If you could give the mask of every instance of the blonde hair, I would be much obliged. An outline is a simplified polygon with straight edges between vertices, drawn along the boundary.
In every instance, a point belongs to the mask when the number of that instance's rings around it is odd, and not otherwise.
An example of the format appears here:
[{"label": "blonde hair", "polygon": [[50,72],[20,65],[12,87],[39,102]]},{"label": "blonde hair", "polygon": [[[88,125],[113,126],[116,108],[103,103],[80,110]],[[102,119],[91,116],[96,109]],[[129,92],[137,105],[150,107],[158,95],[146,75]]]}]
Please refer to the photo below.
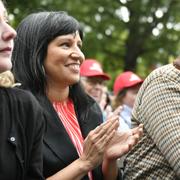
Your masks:
[{"label": "blonde hair", "polygon": [[13,75],[11,71],[6,71],[2,73],[0,73],[0,87],[5,87],[7,88],[12,87],[18,86],[22,85],[19,83],[15,83],[14,75]]}]

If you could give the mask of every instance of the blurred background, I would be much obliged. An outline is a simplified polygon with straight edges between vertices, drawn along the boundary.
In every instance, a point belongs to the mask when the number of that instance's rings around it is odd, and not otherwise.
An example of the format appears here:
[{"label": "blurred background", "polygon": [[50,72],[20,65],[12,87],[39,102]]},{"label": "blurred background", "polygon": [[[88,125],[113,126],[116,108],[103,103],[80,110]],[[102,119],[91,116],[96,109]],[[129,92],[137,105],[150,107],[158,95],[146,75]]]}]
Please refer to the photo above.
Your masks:
[{"label": "blurred background", "polygon": [[66,11],[80,21],[83,26],[85,35],[83,43],[83,51],[87,59],[88,58],[94,58],[101,62],[105,71],[111,75],[112,79],[107,86],[112,87],[114,79],[120,72],[127,70],[133,71],[145,78],[152,70],[164,64],[172,62],[174,58],[180,55],[180,0],[7,0],[7,7],[10,14],[9,17],[10,21],[15,28],[20,21],[29,13],[39,11],[39,10]]}]

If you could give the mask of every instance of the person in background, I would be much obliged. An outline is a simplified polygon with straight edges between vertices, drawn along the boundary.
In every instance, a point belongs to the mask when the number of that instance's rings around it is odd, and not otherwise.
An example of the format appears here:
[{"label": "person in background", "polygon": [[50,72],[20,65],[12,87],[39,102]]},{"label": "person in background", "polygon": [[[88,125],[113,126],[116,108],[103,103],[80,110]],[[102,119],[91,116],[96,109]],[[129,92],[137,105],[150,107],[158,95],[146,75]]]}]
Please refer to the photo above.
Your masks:
[{"label": "person in background", "polygon": [[111,102],[111,98],[110,100],[108,89],[105,83],[106,83],[106,81],[110,80],[110,76],[106,73],[103,70],[101,65],[97,60],[93,59],[87,59],[81,64],[80,71],[81,81],[84,89],[88,95],[90,95],[93,99],[97,100],[96,101],[99,105],[103,113],[103,116],[104,122],[108,116],[112,111]]},{"label": "person in background", "polygon": [[158,68],[150,73],[143,83],[138,93],[134,106],[132,114],[132,123],[133,127],[138,125],[139,123],[143,123],[144,127],[144,134],[142,138],[136,146],[128,154],[125,160],[125,165],[124,178],[128,180],[164,179],[169,180],[180,180],[180,58],[178,58],[171,64],[165,65]]},{"label": "person in background", "polygon": [[113,90],[115,96],[114,101],[114,107],[117,108],[118,106],[122,106],[122,110],[120,113],[120,125],[118,129],[121,130],[126,130],[131,129],[131,121],[132,111],[134,104],[136,96],[143,81],[140,77],[131,71],[127,71],[122,73],[117,76],[114,83]]},{"label": "person in background", "polygon": [[86,179],[94,180],[109,179],[117,179],[119,175],[116,160],[131,149],[137,142],[142,133],[142,125],[126,133],[117,133],[118,121],[118,115],[114,114],[104,123],[102,123],[102,114],[100,109],[95,100],[88,96],[80,85],[80,66],[84,60],[84,55],[81,50],[83,39],[83,34],[81,26],[77,20],[65,12],[49,12],[45,11],[31,14],[23,19],[17,28],[17,37],[15,40],[15,47],[12,58],[14,65],[13,71],[18,82],[22,83],[22,88],[29,90],[35,95],[45,112],[46,122],[46,130],[44,135],[43,156],[43,164],[44,177],[49,180],[60,180],[69,179],[73,180]]},{"label": "person in background", "polygon": [[[103,92],[102,93],[101,99],[99,103],[100,108],[101,107],[103,115],[103,120],[106,121],[107,117],[111,115],[113,112],[112,105],[111,101],[112,103],[111,95],[109,91],[107,86],[104,86],[102,89]],[[119,108],[119,113],[121,110],[121,108]]]},{"label": "person in background", "polygon": [[43,122],[44,122],[42,109],[36,99],[32,95],[31,93],[15,88],[20,84],[14,82],[14,77],[10,70],[12,66],[11,57],[14,45],[13,40],[16,36],[16,32],[9,24],[7,11],[2,1],[0,0],[0,180],[43,180],[42,171],[42,164],[43,166],[42,158],[43,126]]}]

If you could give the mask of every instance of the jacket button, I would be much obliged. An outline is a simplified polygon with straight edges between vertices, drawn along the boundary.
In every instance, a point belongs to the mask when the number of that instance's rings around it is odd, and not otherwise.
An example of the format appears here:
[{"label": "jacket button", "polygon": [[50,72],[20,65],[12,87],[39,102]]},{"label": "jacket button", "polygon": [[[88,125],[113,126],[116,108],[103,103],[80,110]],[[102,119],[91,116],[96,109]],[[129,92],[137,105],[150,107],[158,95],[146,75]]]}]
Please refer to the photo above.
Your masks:
[{"label": "jacket button", "polygon": [[10,141],[14,142],[15,141],[15,137],[12,137],[11,136]]}]

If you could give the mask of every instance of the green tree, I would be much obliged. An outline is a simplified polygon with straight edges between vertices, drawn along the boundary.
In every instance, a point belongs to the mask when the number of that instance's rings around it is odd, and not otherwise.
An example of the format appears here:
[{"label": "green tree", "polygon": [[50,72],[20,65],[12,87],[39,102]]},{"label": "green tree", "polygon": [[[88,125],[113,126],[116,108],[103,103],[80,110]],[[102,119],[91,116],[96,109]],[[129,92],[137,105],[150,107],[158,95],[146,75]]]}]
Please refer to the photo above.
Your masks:
[{"label": "green tree", "polygon": [[84,27],[85,36],[83,50],[86,57],[98,59],[103,65],[104,69],[114,78],[120,71],[128,70],[137,71],[140,75],[145,76],[159,63],[164,64],[168,63],[170,59],[179,55],[180,53],[180,44],[179,40],[180,30],[180,18],[179,14],[180,4],[180,0],[113,0],[92,0],[94,1],[86,0],[57,0],[22,0],[8,0],[9,11],[14,17],[14,26],[16,27],[20,20],[25,16],[31,12],[35,12],[38,10],[59,10],[68,11],[68,13],[75,17],[81,22]]}]

